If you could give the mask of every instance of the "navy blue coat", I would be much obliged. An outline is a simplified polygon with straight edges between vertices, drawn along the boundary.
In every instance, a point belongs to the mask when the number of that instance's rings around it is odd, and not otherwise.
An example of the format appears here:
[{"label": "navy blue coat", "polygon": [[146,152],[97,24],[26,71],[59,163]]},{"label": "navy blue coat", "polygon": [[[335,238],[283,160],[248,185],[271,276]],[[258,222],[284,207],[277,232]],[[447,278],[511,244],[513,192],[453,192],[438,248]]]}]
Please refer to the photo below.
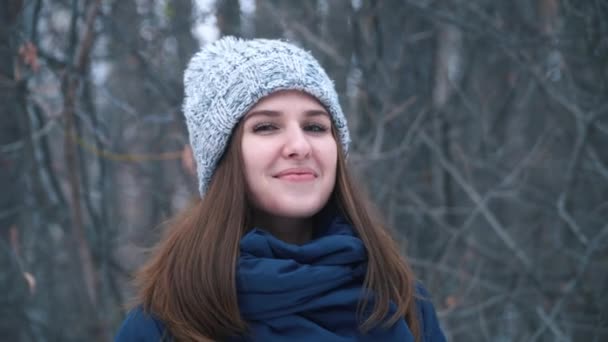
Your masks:
[{"label": "navy blue coat", "polygon": [[[364,334],[358,328],[357,306],[363,292],[362,288],[367,267],[367,255],[365,247],[348,222],[337,214],[321,224],[314,239],[304,245],[294,245],[282,241],[263,229],[252,228],[240,241],[240,254],[237,269],[237,296],[242,317],[250,324],[248,335],[232,339],[245,342],[250,340],[304,342],[311,341],[386,341],[413,342],[413,336],[405,321],[401,319],[389,327],[374,327]],[[133,341],[160,341],[168,332],[160,321],[136,308],[128,315],[116,337],[116,342]],[[421,285],[416,285],[418,314],[424,342],[441,342],[445,340],[428,294]],[[394,303],[390,303],[388,317],[398,309]]]},{"label": "navy blue coat", "polygon": [[[166,341],[169,341],[168,333],[165,328],[163,323],[157,319],[143,311],[140,306],[130,311],[119,330],[115,338],[115,342],[150,342],[163,341],[163,335]],[[442,331],[433,306],[430,299],[422,299],[430,297],[422,286],[418,286],[417,289],[422,298],[416,300],[419,314],[423,342],[441,342],[446,341],[445,337]]]}]

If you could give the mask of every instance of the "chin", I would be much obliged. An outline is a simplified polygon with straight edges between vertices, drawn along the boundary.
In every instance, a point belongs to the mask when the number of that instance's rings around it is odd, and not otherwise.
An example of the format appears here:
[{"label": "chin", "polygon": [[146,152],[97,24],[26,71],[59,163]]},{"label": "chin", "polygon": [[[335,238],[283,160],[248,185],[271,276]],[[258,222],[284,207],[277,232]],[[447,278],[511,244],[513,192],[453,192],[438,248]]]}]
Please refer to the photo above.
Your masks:
[{"label": "chin", "polygon": [[266,211],[271,214],[276,216],[290,218],[310,218],[319,212],[323,208],[327,201],[328,200],[317,199],[309,201],[303,200],[301,198],[293,199],[284,199],[277,198],[273,205],[269,206]]}]

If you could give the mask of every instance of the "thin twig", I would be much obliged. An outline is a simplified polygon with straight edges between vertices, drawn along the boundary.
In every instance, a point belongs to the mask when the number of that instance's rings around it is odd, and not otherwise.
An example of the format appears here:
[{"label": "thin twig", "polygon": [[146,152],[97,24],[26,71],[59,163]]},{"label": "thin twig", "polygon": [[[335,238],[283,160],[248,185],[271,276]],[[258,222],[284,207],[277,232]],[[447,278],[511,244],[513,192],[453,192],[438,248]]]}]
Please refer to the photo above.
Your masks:
[{"label": "thin twig", "polygon": [[523,264],[528,272],[532,272],[532,262],[522,249],[518,247],[513,239],[499,221],[496,216],[492,213],[484,202],[482,196],[474,189],[472,185],[468,184],[455,167],[445,159],[436,143],[428,136],[424,130],[420,130],[419,134],[423,142],[434,152],[440,163],[450,175],[462,188],[476,205],[479,206],[479,209],[490,225],[490,226],[498,236]]},{"label": "thin twig", "polygon": [[[561,311],[566,301],[582,281],[585,273],[591,262],[591,258],[597,249],[604,246],[603,242],[604,238],[608,237],[608,225],[605,225],[601,231],[594,237],[588,245],[584,255],[579,264],[576,275],[566,284],[565,289],[561,297],[556,302],[550,311],[548,318],[548,322],[553,321]],[[535,332],[530,341],[534,342],[540,338],[548,326],[547,322],[543,322],[546,324],[541,325]]]}]

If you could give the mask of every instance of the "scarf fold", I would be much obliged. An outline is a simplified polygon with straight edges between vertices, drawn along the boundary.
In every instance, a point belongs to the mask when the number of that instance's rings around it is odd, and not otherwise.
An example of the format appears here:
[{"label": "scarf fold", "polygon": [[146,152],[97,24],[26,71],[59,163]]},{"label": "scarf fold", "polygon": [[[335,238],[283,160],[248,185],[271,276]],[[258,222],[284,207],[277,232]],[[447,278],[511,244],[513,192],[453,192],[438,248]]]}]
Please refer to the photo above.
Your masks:
[{"label": "scarf fold", "polygon": [[[364,244],[354,233],[352,227],[340,217],[336,217],[320,230],[321,234],[311,241],[303,245],[285,243],[262,229],[254,228],[241,239],[237,276],[237,291],[241,313],[250,326],[250,334],[243,340],[268,341],[414,341],[404,318],[387,328],[376,327],[364,335],[358,331],[357,304],[364,293],[363,284],[367,263],[367,256]],[[396,310],[396,306],[391,304],[389,316]]]}]

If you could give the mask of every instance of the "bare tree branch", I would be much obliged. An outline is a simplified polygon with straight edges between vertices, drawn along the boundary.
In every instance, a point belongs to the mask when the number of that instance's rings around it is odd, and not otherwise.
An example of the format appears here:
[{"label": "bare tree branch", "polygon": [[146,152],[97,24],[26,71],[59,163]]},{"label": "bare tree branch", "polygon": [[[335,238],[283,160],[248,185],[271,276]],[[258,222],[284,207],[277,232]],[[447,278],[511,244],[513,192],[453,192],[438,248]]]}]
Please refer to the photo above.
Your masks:
[{"label": "bare tree branch", "polygon": [[475,204],[479,207],[482,214],[486,219],[490,225],[490,226],[506,245],[522,263],[526,269],[530,272],[532,271],[532,263],[524,251],[519,247],[501,224],[493,213],[486,206],[482,198],[472,186],[464,180],[464,179],[453,165],[445,160],[444,156],[440,153],[440,149],[432,139],[422,130],[420,130],[419,135],[424,143],[434,152],[440,163],[446,170],[463,189]]}]

